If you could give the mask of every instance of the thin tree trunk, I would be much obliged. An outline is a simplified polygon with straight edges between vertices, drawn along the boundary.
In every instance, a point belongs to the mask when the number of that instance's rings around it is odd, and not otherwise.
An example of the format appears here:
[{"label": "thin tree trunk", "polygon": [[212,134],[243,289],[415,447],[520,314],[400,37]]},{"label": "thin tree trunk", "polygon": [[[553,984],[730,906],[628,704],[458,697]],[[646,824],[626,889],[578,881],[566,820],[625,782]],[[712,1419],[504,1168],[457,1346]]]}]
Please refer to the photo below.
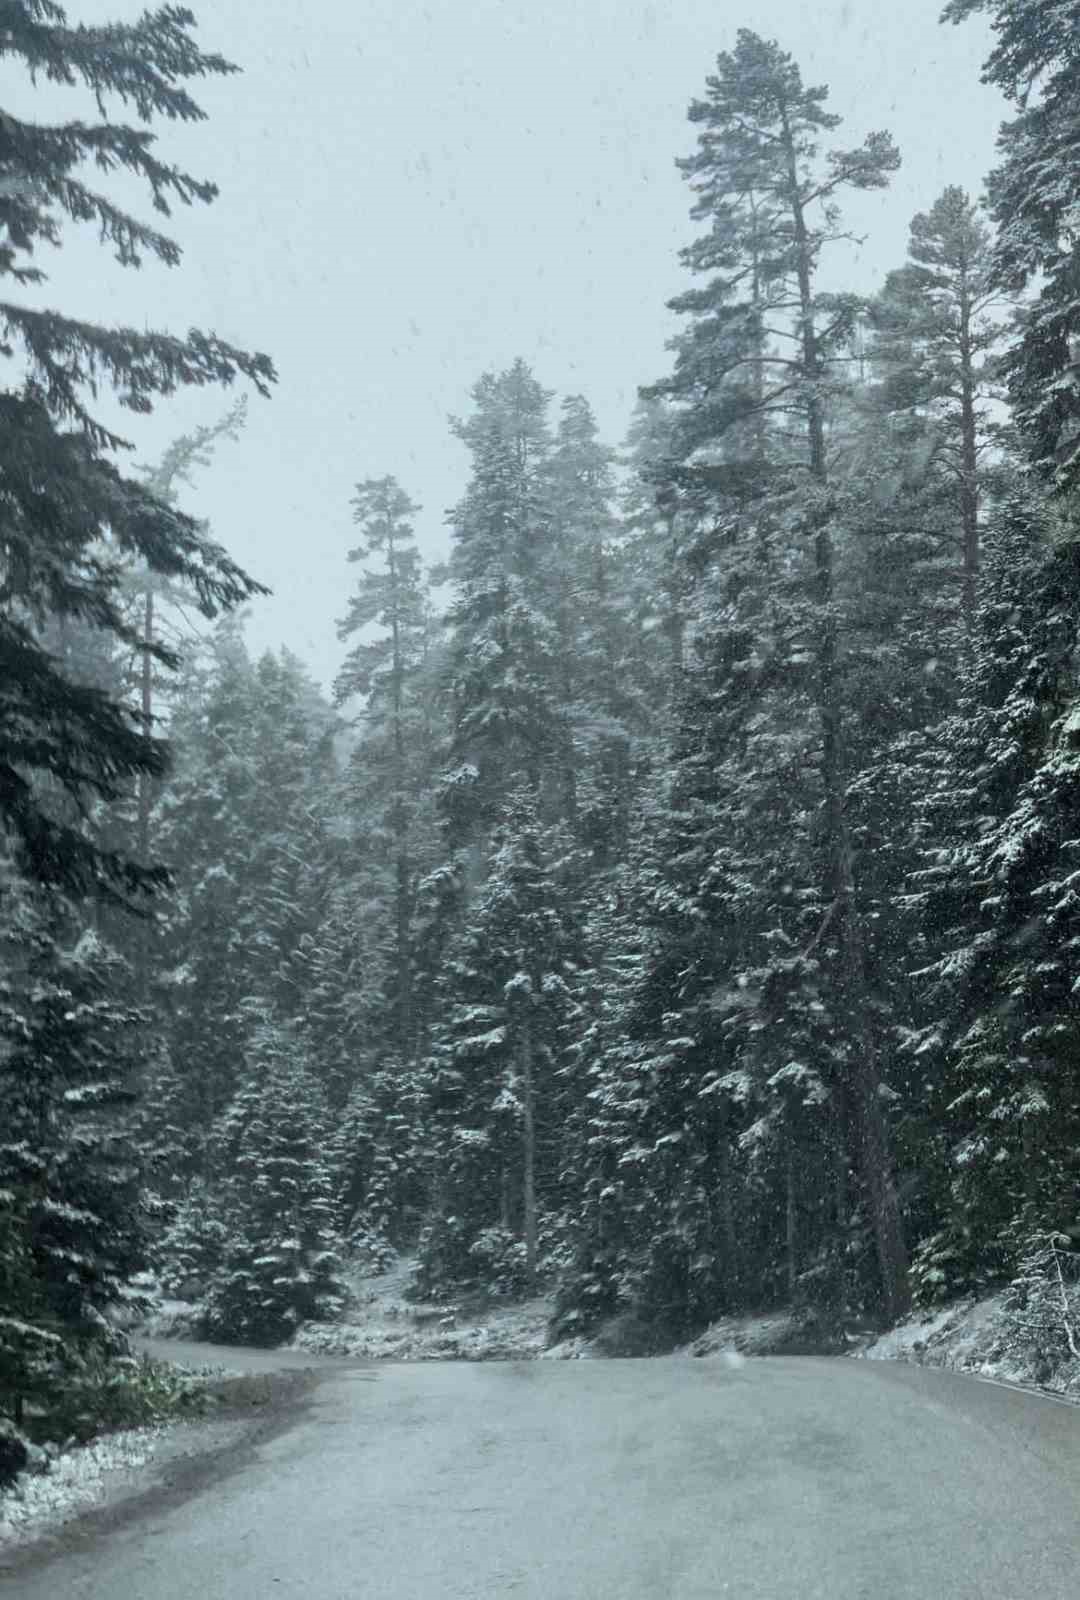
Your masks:
[{"label": "thin tree trunk", "polygon": [[911,1299],[908,1257],[899,1205],[886,1143],[885,1124],[881,1111],[877,1073],[868,1067],[859,1073],[855,1087],[855,1121],[860,1150],[860,1167],[866,1190],[872,1218],[876,1250],[883,1291],[883,1308],[889,1321],[894,1323],[910,1309]]},{"label": "thin tree trunk", "polygon": [[890,1322],[898,1320],[910,1307],[909,1262],[898,1198],[894,1184],[887,1129],[880,1093],[881,1086],[865,970],[865,943],[855,904],[849,864],[845,862],[846,887],[843,899],[845,914],[841,934],[842,943],[840,973],[842,1000],[855,1034],[854,1068],[851,1077],[851,1125],[856,1147],[856,1164],[869,1206],[878,1260],[884,1310]]},{"label": "thin tree trunk", "polygon": [[685,648],[685,619],[679,591],[679,555],[675,513],[669,513],[666,518],[666,527],[668,542],[668,564],[667,585],[668,612],[666,627],[669,643],[670,679],[670,698],[673,703],[678,693],[683,671]]},{"label": "thin tree trunk", "polygon": [[414,1058],[414,1032],[411,939],[411,887],[412,869],[409,848],[409,820],[405,799],[408,778],[404,728],[404,683],[405,669],[399,615],[401,581],[393,533],[393,524],[390,520],[387,533],[389,573],[393,598],[391,677],[394,759],[394,794],[391,823],[394,840],[395,870],[395,944],[396,1042],[399,1059],[403,1064]]},{"label": "thin tree trunk", "polygon": [[410,936],[411,869],[407,849],[400,844],[395,869],[395,921],[397,1000],[397,1042],[401,1063],[414,1059],[414,1038]]},{"label": "thin tree trunk", "polygon": [[[153,676],[150,649],[154,642],[155,615],[152,579],[148,573],[144,601],[143,632],[143,653],[141,667],[141,711],[144,732],[148,742],[151,736]],[[150,774],[144,771],[139,774],[137,793],[137,850],[140,866],[150,866],[151,844],[151,815],[152,795]],[[150,937],[151,924],[148,918],[140,926],[138,932],[136,980],[139,998],[145,1004],[149,993],[151,960]]]},{"label": "thin tree trunk", "polygon": [[977,429],[974,398],[975,384],[971,346],[971,311],[966,286],[961,294],[960,356],[961,360],[961,508],[963,547],[963,618],[969,638],[973,634],[980,560],[979,505],[977,470]]},{"label": "thin tree trunk", "polygon": [[833,1264],[831,1291],[833,1299],[832,1308],[835,1313],[840,1313],[845,1309],[846,1251],[849,1217],[848,1188],[848,1173],[850,1140],[847,1127],[848,1113],[848,1097],[842,1084],[833,1087],[831,1114],[831,1163],[832,1239],[830,1252]]},{"label": "thin tree trunk", "polygon": [[731,1167],[731,1152],[728,1140],[728,1131],[726,1126],[720,1131],[718,1147],[718,1201],[720,1234],[724,1252],[724,1284],[729,1307],[733,1307],[738,1303],[741,1275],[739,1269],[738,1243],[734,1215],[733,1178]]},{"label": "thin tree trunk", "polygon": [[[559,595],[556,617],[560,656],[559,670],[562,704],[568,708],[579,698],[576,692],[578,652],[569,596],[570,584],[564,581],[564,591]],[[576,755],[572,735],[562,739],[557,759],[561,769],[560,780],[561,793],[558,798],[562,813],[561,818],[572,831],[576,828],[578,819],[578,797],[576,763]]]},{"label": "thin tree trunk", "polygon": [[[152,698],[152,658],[149,652],[154,640],[154,595],[152,586],[148,580],[144,598],[143,641],[144,646],[141,669],[141,708],[143,728],[147,739],[151,737]],[[150,848],[150,828],[151,790],[149,773],[143,772],[139,776],[138,793],[138,848],[140,863],[145,866],[149,864]]]},{"label": "thin tree trunk", "polygon": [[529,1294],[535,1293],[537,1270],[537,1217],[535,1173],[536,1147],[532,1023],[531,1017],[527,1013],[522,1021],[519,1048],[519,1064],[523,1111],[523,1222],[526,1259],[526,1283]]},{"label": "thin tree trunk", "polygon": [[[764,357],[764,337],[759,329],[757,336],[759,353],[752,366],[752,390],[754,402],[752,424],[753,456],[757,465],[763,465],[766,457],[766,418],[764,408],[765,380]],[[751,210],[755,224],[751,237],[752,265],[752,304],[756,315],[760,315],[762,302],[761,268],[757,224],[758,207],[751,198]]]},{"label": "thin tree trunk", "polygon": [[797,1284],[797,1226],[795,1160],[795,1139],[789,1131],[786,1143],[786,1202],[785,1255],[787,1287],[789,1303],[794,1300]]}]

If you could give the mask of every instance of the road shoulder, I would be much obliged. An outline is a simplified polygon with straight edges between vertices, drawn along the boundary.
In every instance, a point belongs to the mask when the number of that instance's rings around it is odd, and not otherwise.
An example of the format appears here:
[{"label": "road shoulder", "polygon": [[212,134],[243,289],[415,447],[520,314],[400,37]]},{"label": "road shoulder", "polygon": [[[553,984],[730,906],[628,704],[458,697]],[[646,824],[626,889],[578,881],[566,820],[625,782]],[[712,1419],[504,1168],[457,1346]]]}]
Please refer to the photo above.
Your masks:
[{"label": "road shoulder", "polygon": [[[206,1379],[214,1407],[205,1416],[157,1427],[118,1432],[62,1456],[47,1476],[26,1479],[5,1504],[0,1500],[0,1580],[45,1563],[144,1516],[164,1512],[242,1469],[260,1447],[303,1420],[321,1377],[341,1364],[290,1364],[273,1368],[265,1362],[271,1352],[252,1352],[260,1358],[254,1371],[232,1371]],[[243,1362],[244,1352],[228,1352],[229,1360]]]}]

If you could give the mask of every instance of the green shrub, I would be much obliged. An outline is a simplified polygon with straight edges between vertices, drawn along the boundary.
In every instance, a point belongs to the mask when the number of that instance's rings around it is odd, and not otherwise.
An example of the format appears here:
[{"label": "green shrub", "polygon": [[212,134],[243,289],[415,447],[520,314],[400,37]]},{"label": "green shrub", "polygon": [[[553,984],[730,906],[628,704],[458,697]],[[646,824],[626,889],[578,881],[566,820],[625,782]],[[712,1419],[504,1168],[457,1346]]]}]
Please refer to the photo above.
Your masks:
[{"label": "green shrub", "polygon": [[203,1385],[168,1364],[145,1357],[112,1357],[102,1352],[90,1352],[70,1361],[63,1386],[53,1394],[48,1408],[26,1418],[26,1432],[36,1440],[73,1438],[85,1443],[99,1434],[121,1429],[145,1426],[200,1413],[206,1403]]}]

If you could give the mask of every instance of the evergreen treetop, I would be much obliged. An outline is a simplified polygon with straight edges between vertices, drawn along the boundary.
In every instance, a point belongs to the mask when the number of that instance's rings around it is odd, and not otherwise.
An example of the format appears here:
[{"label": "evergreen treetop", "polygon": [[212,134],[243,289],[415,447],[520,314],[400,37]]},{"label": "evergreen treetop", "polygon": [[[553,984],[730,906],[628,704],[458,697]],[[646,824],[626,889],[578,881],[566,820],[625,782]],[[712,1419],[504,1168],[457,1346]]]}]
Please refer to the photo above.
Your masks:
[{"label": "evergreen treetop", "polygon": [[[124,407],[141,414],[179,388],[246,379],[264,395],[275,376],[269,358],[240,351],[213,334],[192,330],[185,338],[124,328],[109,329],[8,298],[0,303],[0,350],[24,375],[0,394],[0,518],[3,542],[0,593],[0,820],[31,876],[79,893],[128,894],[161,884],[161,872],[95,842],[83,823],[92,801],[116,799],[139,773],[161,775],[165,751],[126,706],[91,686],[73,683],[37,635],[44,618],[80,620],[173,666],[175,655],[161,641],[143,641],[122,604],[122,570],[132,560],[189,587],[207,616],[262,591],[191,518],[117,467],[109,457],[128,443],[92,414],[92,399],[106,385]],[[201,53],[190,34],[195,20],[185,8],[163,7],[130,24],[69,26],[64,9],[48,0],[12,0],[3,6],[0,51],[37,77],[93,91],[101,120],[45,126],[0,114],[0,272],[14,288],[40,288],[47,279],[33,257],[42,244],[62,246],[62,223],[94,223],[122,266],[136,266],[148,254],[175,266],[181,251],[167,236],[122,210],[80,176],[87,165],[105,174],[124,168],[146,182],[155,210],[168,217],[171,204],[212,201],[215,187],[157,159],[154,120],[195,120],[204,115],[185,88],[187,80],[234,71],[220,56]],[[133,108],[136,122],[111,122],[106,109],[111,99]]]}]

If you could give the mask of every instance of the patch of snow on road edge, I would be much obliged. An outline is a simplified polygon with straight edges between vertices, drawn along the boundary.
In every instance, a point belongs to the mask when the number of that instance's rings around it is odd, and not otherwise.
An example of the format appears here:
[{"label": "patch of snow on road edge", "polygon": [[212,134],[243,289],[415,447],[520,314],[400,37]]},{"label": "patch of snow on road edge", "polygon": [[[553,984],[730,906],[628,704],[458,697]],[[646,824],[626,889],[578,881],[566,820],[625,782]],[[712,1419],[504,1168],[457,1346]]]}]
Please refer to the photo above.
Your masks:
[{"label": "patch of snow on road edge", "polygon": [[992,1295],[956,1302],[932,1312],[918,1311],[868,1345],[851,1353],[854,1358],[868,1360],[892,1360],[946,1369],[1074,1399],[1080,1398],[1080,1363],[1051,1359],[1041,1341],[1024,1338],[1015,1318],[1007,1309],[1005,1290]]},{"label": "patch of snow on road edge", "polygon": [[153,1459],[168,1429],[158,1426],[122,1431],[57,1456],[45,1473],[21,1474],[15,1486],[0,1495],[0,1551],[53,1528],[108,1498],[111,1476],[141,1468]]}]

